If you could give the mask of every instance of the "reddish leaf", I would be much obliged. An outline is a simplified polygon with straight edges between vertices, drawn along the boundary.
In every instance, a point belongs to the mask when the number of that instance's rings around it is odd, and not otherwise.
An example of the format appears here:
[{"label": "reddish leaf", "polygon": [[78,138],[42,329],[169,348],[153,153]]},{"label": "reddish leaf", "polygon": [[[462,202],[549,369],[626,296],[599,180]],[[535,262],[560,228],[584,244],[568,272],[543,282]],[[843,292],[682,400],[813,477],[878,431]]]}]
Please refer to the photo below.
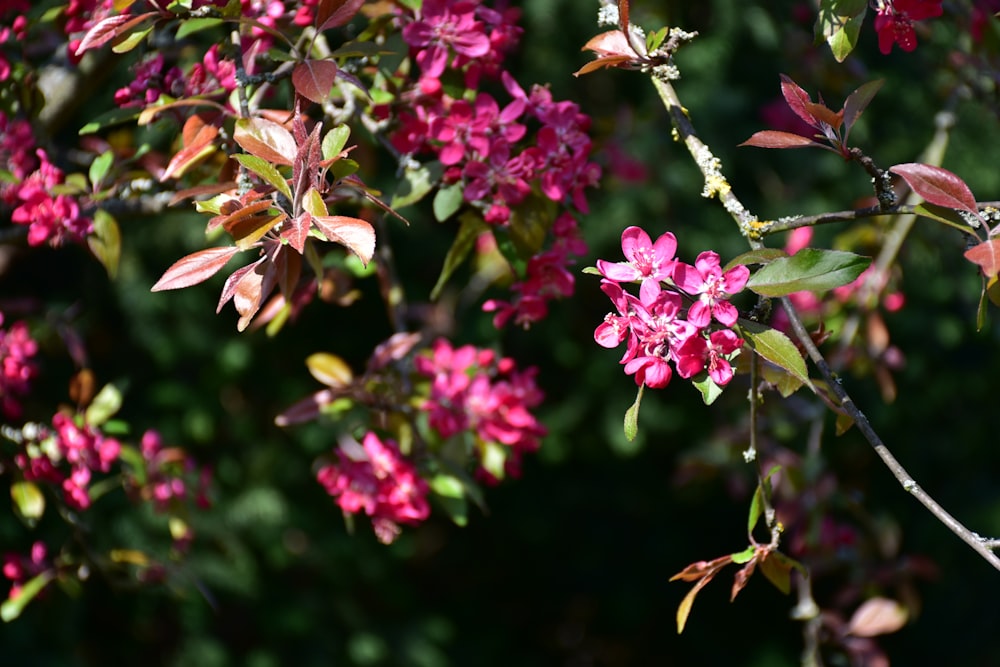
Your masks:
[{"label": "reddish leaf", "polygon": [[807,109],[807,106],[812,104],[810,97],[807,92],[796,84],[788,75],[781,74],[781,90],[784,98],[794,113],[805,122],[811,126],[817,126],[816,120]]},{"label": "reddish leaf", "polygon": [[629,42],[625,33],[620,30],[612,30],[593,37],[583,46],[581,50],[589,50],[594,52],[597,56],[602,57],[612,56],[613,57],[623,56],[630,60],[636,58],[638,55]]},{"label": "reddish leaf", "polygon": [[734,583],[732,588],[730,602],[734,601],[737,596],[749,581],[755,569],[758,560],[754,558],[747,562],[736,574],[734,578]]},{"label": "reddish leaf", "polygon": [[921,163],[904,163],[890,167],[889,171],[902,177],[913,190],[928,202],[949,208],[965,211],[979,215],[974,196],[962,179],[950,171],[934,166]]},{"label": "reddish leaf", "polygon": [[824,105],[815,103],[810,103],[805,106],[807,111],[814,119],[814,125],[828,125],[834,129],[839,129],[842,123],[843,110],[834,112]]},{"label": "reddish leaf", "polygon": [[245,250],[257,245],[261,238],[277,225],[288,218],[283,212],[275,216],[263,215],[250,216],[226,226],[226,231],[231,234],[236,244],[240,249]]},{"label": "reddish leaf", "polygon": [[234,226],[241,220],[267,210],[274,204],[270,199],[263,199],[244,206],[241,202],[234,200],[225,203],[222,209],[223,214],[210,219],[208,226],[209,231],[221,225],[228,230]]},{"label": "reddish leaf", "polygon": [[904,626],[908,618],[907,609],[897,602],[888,598],[876,597],[866,601],[857,609],[848,624],[847,633],[859,637],[869,637],[896,632]]},{"label": "reddish leaf", "polygon": [[598,69],[615,68],[630,62],[634,59],[630,56],[609,56],[598,58],[586,64],[572,74],[578,76],[589,73]]},{"label": "reddish leaf", "polygon": [[219,271],[240,249],[234,246],[225,246],[206,249],[191,254],[175,262],[163,275],[151,289],[153,292],[187,287],[203,282]]},{"label": "reddish leaf", "polygon": [[1000,272],[1000,238],[994,238],[979,244],[966,251],[964,255],[968,260],[980,266],[985,277],[990,278],[996,277]]},{"label": "reddish leaf", "polygon": [[326,99],[334,85],[338,70],[337,64],[329,60],[307,60],[298,64],[293,70],[291,77],[294,88],[302,96],[316,103],[320,104]]},{"label": "reddish leaf", "polygon": [[80,56],[88,50],[99,47],[125,33],[151,17],[156,16],[157,12],[147,12],[133,17],[127,14],[112,16],[101,20],[87,31],[73,55]]},{"label": "reddish leaf", "polygon": [[320,0],[316,10],[316,20],[317,30],[322,31],[343,25],[350,21],[363,5],[365,0]]},{"label": "reddish leaf", "polygon": [[237,286],[242,278],[248,273],[252,271],[267,259],[263,257],[251,264],[240,268],[235,271],[229,276],[224,284],[217,306],[216,314],[218,314],[226,303],[233,298]]},{"label": "reddish leaf", "polygon": [[366,221],[356,218],[345,216],[313,216],[312,220],[328,240],[344,245],[357,255],[366,266],[372,259],[375,247],[375,233],[373,227]]},{"label": "reddish leaf", "polygon": [[629,15],[630,5],[629,0],[618,0],[619,22],[619,26],[623,32],[629,30]]},{"label": "reddish leaf", "polygon": [[249,153],[275,164],[284,165],[291,165],[297,152],[296,144],[290,132],[280,124],[261,118],[244,118],[236,121],[234,138],[239,145]]},{"label": "reddish leaf", "polygon": [[320,415],[323,408],[334,400],[342,391],[335,392],[329,389],[323,389],[309,397],[297,402],[274,418],[275,424],[281,427],[313,420]]},{"label": "reddish leaf", "polygon": [[290,246],[300,254],[304,253],[305,243],[311,226],[312,218],[311,214],[306,211],[304,211],[296,217],[288,219],[282,229],[280,237],[288,242]]},{"label": "reddish leaf", "polygon": [[843,118],[847,133],[854,124],[855,123],[884,83],[884,80],[876,80],[864,84],[851,93],[846,100],[843,109]]},{"label": "reddish leaf", "polygon": [[184,126],[182,134],[182,140],[184,147],[173,156],[160,178],[161,182],[174,176],[180,177],[190,168],[215,150],[214,142],[219,132],[216,126],[205,123],[201,117],[197,114],[188,118]]},{"label": "reddish leaf", "polygon": [[738,145],[780,149],[793,148],[809,147],[811,146],[822,147],[822,145],[806,137],[788,132],[769,130],[756,132],[749,139]]}]

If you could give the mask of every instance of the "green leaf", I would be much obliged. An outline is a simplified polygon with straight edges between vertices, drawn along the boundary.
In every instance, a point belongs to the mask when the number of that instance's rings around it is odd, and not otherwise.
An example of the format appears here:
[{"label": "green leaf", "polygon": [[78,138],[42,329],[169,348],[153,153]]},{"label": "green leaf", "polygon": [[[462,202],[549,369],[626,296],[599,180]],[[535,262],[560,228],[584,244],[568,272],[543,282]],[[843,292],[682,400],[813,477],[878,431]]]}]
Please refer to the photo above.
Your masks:
[{"label": "green leaf", "polygon": [[772,467],[762,482],[767,489],[762,488],[761,484],[757,485],[752,501],[748,517],[748,534],[752,534],[754,528],[763,512],[764,504],[764,493],[771,494],[770,477],[781,469],[780,464]]},{"label": "green leaf", "polygon": [[853,282],[871,263],[871,259],[847,252],[809,248],[805,248],[790,257],[776,259],[759,270],[748,280],[747,287],[758,294],[769,297],[780,297],[799,291],[825,291]]},{"label": "green leaf", "polygon": [[33,523],[43,516],[45,508],[45,498],[37,485],[30,481],[21,480],[11,484],[11,497],[18,514],[29,523]]},{"label": "green leaf", "polygon": [[93,234],[87,238],[88,247],[108,273],[109,278],[114,279],[117,275],[121,251],[121,234],[117,223],[113,216],[102,209],[97,209],[94,215],[93,224]]},{"label": "green leaf", "polygon": [[438,474],[430,480],[429,486],[437,495],[449,498],[464,498],[465,495],[463,482],[458,478],[454,476],[445,474]]},{"label": "green leaf", "polygon": [[728,262],[723,269],[723,273],[738,265],[749,265],[760,264],[765,265],[781,257],[787,257],[787,253],[783,250],[775,248],[759,248],[761,249],[752,250],[739,255]]},{"label": "green leaf", "polygon": [[761,324],[740,318],[738,325],[740,335],[746,342],[749,348],[766,360],[784,369],[808,386],[812,387],[804,357],[799,350],[786,335],[779,331]]},{"label": "green leaf", "polygon": [[291,190],[286,180],[281,174],[278,169],[266,160],[257,156],[244,153],[239,153],[232,156],[235,159],[243,166],[257,175],[263,180],[274,187],[289,200],[293,199]]},{"label": "green leaf", "polygon": [[937,205],[925,201],[913,207],[915,214],[941,223],[956,229],[969,235],[972,228],[967,219],[962,217],[956,209]]},{"label": "green leaf", "polygon": [[30,601],[54,578],[55,574],[52,570],[47,570],[34,577],[23,585],[16,597],[7,599],[0,607],[0,618],[5,622],[9,622],[17,618]]},{"label": "green leaf", "polygon": [[390,208],[396,209],[411,205],[418,202],[425,196],[440,182],[444,169],[440,162],[434,161],[415,168],[407,169],[394,194],[389,204]]},{"label": "green leaf", "polygon": [[350,135],[350,128],[345,124],[341,124],[331,129],[324,137],[321,144],[322,155],[324,160],[330,160],[338,157],[343,150]]},{"label": "green leaf", "polygon": [[522,204],[511,210],[508,228],[510,237],[521,259],[527,260],[538,253],[557,214],[557,204],[548,198],[537,196],[529,196]]},{"label": "green leaf", "polygon": [[134,49],[152,31],[154,26],[150,26],[132,33],[126,38],[112,46],[112,52],[119,54],[125,53]]},{"label": "green leaf", "polygon": [[100,184],[108,172],[114,160],[114,156],[111,149],[103,153],[94,159],[90,166],[88,174],[91,185],[95,191],[99,189]]},{"label": "green leaf", "polygon": [[814,29],[817,41],[825,40],[830,47],[836,60],[841,63],[856,46],[860,29],[864,19],[867,8],[867,0],[822,0]]},{"label": "green leaf", "polygon": [[457,498],[453,497],[438,495],[436,499],[437,503],[453,522],[460,527],[465,527],[468,523],[468,503],[464,497]]},{"label": "green leaf", "polygon": [[320,382],[332,388],[341,388],[350,384],[354,378],[349,365],[343,359],[336,355],[328,353],[313,353],[306,360],[306,365],[311,375]]},{"label": "green leaf", "polygon": [[180,40],[190,35],[203,30],[216,27],[224,23],[222,19],[216,18],[201,17],[183,20],[176,34],[176,39]]},{"label": "green leaf", "polygon": [[803,576],[808,578],[808,570],[799,562],[777,551],[770,551],[759,563],[760,569],[767,579],[777,588],[785,594],[789,594],[791,588],[790,573],[792,569],[798,570]]},{"label": "green leaf", "polygon": [[638,418],[641,400],[645,386],[644,384],[639,386],[635,400],[631,407],[626,411],[624,419],[624,432],[626,437],[630,442],[634,440],[638,431]]},{"label": "green leaf", "polygon": [[103,387],[87,408],[84,417],[85,423],[91,426],[98,427],[117,412],[121,408],[122,402],[122,395],[119,389],[110,383]]},{"label": "green leaf", "polygon": [[743,551],[731,554],[731,559],[734,564],[745,564],[752,560],[756,554],[756,547],[750,545]]},{"label": "green leaf", "polygon": [[716,384],[707,373],[701,373],[696,378],[692,379],[692,383],[701,393],[705,405],[711,405],[723,392],[723,388]]},{"label": "green leaf", "polygon": [[433,203],[433,209],[436,221],[443,222],[459,210],[464,200],[463,193],[463,188],[461,183],[456,183],[440,188],[435,195]]},{"label": "green leaf", "polygon": [[82,126],[78,133],[82,135],[94,133],[110,126],[137,119],[141,110],[136,108],[118,108],[101,114],[89,122]]},{"label": "green leaf", "polygon": [[464,261],[474,246],[477,238],[483,233],[489,230],[488,225],[477,213],[471,213],[461,216],[461,224],[454,241],[446,256],[440,275],[430,295],[432,300],[436,300],[444,286],[454,272]]}]

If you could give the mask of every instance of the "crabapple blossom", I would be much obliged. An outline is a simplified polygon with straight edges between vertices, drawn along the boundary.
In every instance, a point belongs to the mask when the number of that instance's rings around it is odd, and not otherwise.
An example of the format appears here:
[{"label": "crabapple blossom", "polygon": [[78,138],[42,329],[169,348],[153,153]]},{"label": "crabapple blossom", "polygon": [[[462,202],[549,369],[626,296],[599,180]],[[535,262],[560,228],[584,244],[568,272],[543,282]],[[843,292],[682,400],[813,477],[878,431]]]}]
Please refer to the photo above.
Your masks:
[{"label": "crabapple blossom", "polygon": [[879,0],[874,26],[877,33],[880,51],[884,54],[890,54],[893,44],[898,44],[903,51],[912,52],[917,46],[916,36],[913,26],[915,21],[941,16],[943,11],[940,0]]},{"label": "crabapple blossom", "polygon": [[0,414],[10,418],[18,418],[21,413],[21,405],[16,398],[28,394],[31,380],[37,375],[37,367],[34,358],[38,351],[38,344],[30,335],[26,323],[19,321],[3,329],[4,317],[0,311]]},{"label": "crabapple blossom", "polygon": [[676,238],[670,231],[660,235],[654,243],[648,234],[639,227],[631,226],[623,231],[621,238],[622,249],[627,261],[614,263],[603,260],[597,260],[597,268],[604,277],[610,280],[620,282],[632,282],[641,280],[644,284],[655,283],[672,279],[676,262],[674,258],[677,246]]},{"label": "crabapple blossom", "polygon": [[375,433],[368,432],[360,443],[345,440],[337,451],[337,462],[323,466],[317,471],[317,479],[345,513],[354,514],[362,511],[371,518],[376,535],[382,543],[391,543],[400,532],[399,523],[418,524],[429,516],[429,506],[426,498],[429,488],[411,463],[402,456],[397,445],[391,440],[382,441]]},{"label": "crabapple blossom", "polygon": [[698,327],[706,327],[712,317],[725,326],[732,326],[738,320],[738,310],[728,301],[729,297],[742,291],[749,278],[749,270],[746,266],[738,265],[725,272],[722,271],[718,254],[712,251],[699,253],[694,266],[678,263],[674,271],[674,280],[681,289],[692,295],[699,295],[698,300],[690,306],[687,319]]}]

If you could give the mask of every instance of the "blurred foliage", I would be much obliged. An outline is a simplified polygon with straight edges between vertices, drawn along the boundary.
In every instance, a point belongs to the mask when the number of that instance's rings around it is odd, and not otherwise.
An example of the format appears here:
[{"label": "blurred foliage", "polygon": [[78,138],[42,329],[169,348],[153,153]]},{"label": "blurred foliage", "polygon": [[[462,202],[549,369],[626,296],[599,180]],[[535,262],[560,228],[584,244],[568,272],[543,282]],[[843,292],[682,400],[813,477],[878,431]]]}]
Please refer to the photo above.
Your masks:
[{"label": "blurred foliage", "polygon": [[[335,351],[357,366],[389,329],[373,280],[361,283],[366,297],[346,311],[315,306],[273,340],[260,331],[235,335],[231,308],[211,316],[221,278],[194,289],[150,295],[149,287],[174,259],[202,247],[202,217],[174,212],[163,216],[120,220],[124,243],[119,278],[109,285],[103,270],[80,250],[34,251],[0,271],[0,292],[60,305],[84,337],[100,379],[128,383],[122,417],[139,429],[155,427],[216,471],[215,510],[198,517],[188,585],[183,591],[127,588],[94,576],[72,596],[52,588],[15,623],[0,626],[0,645],[13,664],[45,666],[119,664],[225,666],[401,665],[406,667],[697,664],[790,665],[799,663],[801,627],[787,615],[794,602],[757,580],[730,606],[726,574],[700,596],[684,637],[676,637],[673,614],[687,587],[666,580],[689,562],[740,549],[753,476],[724,426],[743,420],[745,380],[710,409],[682,382],[645,396],[637,440],[626,442],[620,423],[636,389],[617,364],[620,352],[596,348],[591,333],[609,307],[593,276],[577,275],[577,295],[529,331],[506,331],[503,348],[523,364],[537,364],[547,399],[541,414],[551,434],[519,479],[488,491],[489,513],[459,530],[439,513],[386,548],[364,529],[352,534],[309,470],[313,460],[332,446],[337,435],[315,425],[280,430],[272,416],[316,387],[303,364],[290,363],[289,352]],[[945,21],[933,21],[915,53],[880,55],[870,23],[863,28],[860,49],[842,65],[812,41],[811,16],[798,2],[635,2],[633,21],[653,28],[667,22],[701,33],[677,58],[683,77],[676,86],[696,126],[721,160],[737,194],[762,218],[848,208],[871,191],[861,170],[821,151],[769,151],[735,146],[765,125],[760,109],[779,98],[780,72],[837,107],[860,83],[882,77],[887,82],[855,130],[855,140],[882,166],[916,159],[930,138],[936,112],[950,108],[958,117],[943,166],[963,176],[980,199],[998,199],[1000,172],[988,166],[1000,137],[995,112],[959,94],[942,63],[958,37]],[[1000,364],[996,311],[983,332],[974,331],[979,281],[956,234],[920,220],[901,255],[906,307],[885,319],[906,359],[895,404],[884,405],[872,377],[846,380],[882,436],[926,489],[967,524],[1000,533],[999,455],[989,421]],[[615,150],[644,164],[645,179],[631,183],[608,174],[582,227],[595,258],[619,258],[619,234],[629,224],[676,233],[685,260],[711,247],[727,258],[746,249],[721,206],[700,197],[701,178],[685,151],[671,140],[670,125],[648,80],[640,73],[609,71],[574,79],[570,74],[589,58],[579,48],[596,30],[596,4],[570,0],[523,1],[524,44],[514,67],[521,82],[549,82],[556,96],[574,99],[591,117],[606,162]],[[1000,592],[1000,577],[902,491],[855,431],[836,439],[828,417],[824,437],[826,465],[852,483],[852,499],[885,521],[876,529],[902,536],[904,552],[932,558],[940,578],[920,584],[921,608],[907,628],[880,641],[896,664],[993,664],[992,632],[1000,617],[988,602]],[[411,300],[426,300],[444,251],[440,240],[416,227],[390,232]],[[72,364],[59,354],[58,321],[39,332],[47,356],[38,399],[59,400]],[[490,338],[490,318],[470,306],[461,312],[455,340],[480,343]],[[808,421],[775,415],[777,439],[793,450],[805,451]],[[30,539],[11,513],[0,516],[0,545],[22,547]],[[157,521],[152,515],[103,527],[116,536],[140,536],[136,520]],[[96,109],[108,102],[113,85],[86,91]],[[827,242],[850,229],[842,225],[817,232]]]}]

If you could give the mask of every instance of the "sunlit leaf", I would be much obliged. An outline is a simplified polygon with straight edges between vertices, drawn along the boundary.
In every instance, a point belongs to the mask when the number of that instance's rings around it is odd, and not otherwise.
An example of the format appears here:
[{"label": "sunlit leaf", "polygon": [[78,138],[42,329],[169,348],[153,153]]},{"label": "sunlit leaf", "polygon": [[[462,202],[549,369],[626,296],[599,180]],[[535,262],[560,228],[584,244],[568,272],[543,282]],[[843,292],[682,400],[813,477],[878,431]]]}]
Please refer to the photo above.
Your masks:
[{"label": "sunlit leaf", "polygon": [[787,595],[791,589],[791,583],[790,574],[793,566],[789,559],[775,551],[768,551],[759,562],[761,571],[770,582],[783,593]]},{"label": "sunlit leaf", "polygon": [[341,124],[328,131],[321,142],[321,149],[323,160],[331,160],[340,156],[350,135],[350,128],[345,124]]},{"label": "sunlit leaf", "polygon": [[222,269],[225,265],[240,249],[234,246],[226,246],[206,249],[191,254],[175,262],[164,274],[150,290],[154,292],[173,289],[178,289],[194,285],[206,280]]},{"label": "sunlit leaf", "polygon": [[908,613],[906,608],[898,602],[884,597],[875,597],[864,602],[855,612],[848,623],[847,633],[859,637],[871,637],[896,632],[904,626],[908,619]]},{"label": "sunlit leaf", "polygon": [[784,333],[761,324],[740,318],[738,326],[739,332],[749,348],[766,360],[786,370],[806,384],[810,384],[806,364],[801,352]]},{"label": "sunlit leaf", "polygon": [[20,480],[11,484],[10,492],[12,501],[17,512],[21,517],[29,522],[35,522],[43,516],[45,508],[45,499],[42,492],[34,482],[26,480]]},{"label": "sunlit leaf", "polygon": [[788,132],[771,130],[757,131],[748,139],[738,146],[749,146],[780,149],[810,147],[824,147],[808,137]]},{"label": "sunlit leaf", "polygon": [[825,291],[853,282],[871,263],[871,259],[847,252],[809,248],[803,248],[794,255],[776,259],[760,269],[748,280],[747,288],[760,295],[770,297],[778,297],[801,291]]},{"label": "sunlit leaf", "polygon": [[742,551],[730,555],[731,561],[736,564],[745,564],[752,560],[756,554],[756,547],[755,548],[752,544]]},{"label": "sunlit leaf", "polygon": [[455,183],[450,185],[442,187],[437,191],[433,201],[433,210],[436,221],[442,222],[446,220],[459,210],[464,200],[463,193],[463,187],[461,183]]},{"label": "sunlit leaf", "polygon": [[293,136],[286,128],[279,124],[263,118],[242,118],[237,120],[234,135],[235,141],[247,152],[274,164],[291,166],[298,151]]},{"label": "sunlit leaf", "polygon": [[107,384],[101,389],[87,408],[83,418],[87,424],[95,427],[99,427],[120,410],[123,400],[121,392],[114,384]]},{"label": "sunlit leaf", "polygon": [[292,198],[292,193],[287,181],[275,167],[269,162],[255,155],[241,153],[230,156],[235,159],[246,168],[256,174],[263,180],[274,187],[290,201]]},{"label": "sunlit leaf", "polygon": [[630,442],[634,440],[638,431],[638,417],[645,384],[641,384],[638,389],[635,401],[628,409],[625,414],[624,421],[624,432],[627,439]]},{"label": "sunlit leaf", "polygon": [[978,244],[967,250],[964,254],[965,258],[978,265],[981,269],[984,276],[988,278],[996,277],[1000,271],[1000,238],[994,238]]},{"label": "sunlit leaf", "polygon": [[76,50],[74,55],[79,56],[91,49],[97,48],[122,35],[152,17],[157,16],[157,12],[148,12],[135,16],[123,14],[108,17],[99,21],[87,31]]},{"label": "sunlit leaf", "polygon": [[373,257],[376,243],[375,231],[371,224],[363,220],[347,216],[338,216],[313,216],[312,221],[329,241],[339,243],[345,246],[350,250],[367,266]]},{"label": "sunlit leaf", "polygon": [[5,622],[9,622],[17,618],[31,600],[35,598],[38,594],[55,576],[55,571],[47,570],[32,578],[23,585],[16,596],[7,599],[0,606],[0,618]]},{"label": "sunlit leaf", "polygon": [[930,203],[978,214],[975,198],[963,180],[954,173],[936,166],[920,163],[903,163],[890,167],[889,171],[902,177],[912,190]]},{"label": "sunlit leaf", "polygon": [[353,376],[350,366],[339,356],[329,353],[315,353],[306,358],[306,365],[311,375],[320,382],[334,389],[345,387],[352,382]]},{"label": "sunlit leaf", "polygon": [[724,272],[738,265],[744,265],[767,264],[776,259],[787,256],[787,253],[783,250],[775,248],[759,248],[739,255],[728,262],[723,269]]}]

